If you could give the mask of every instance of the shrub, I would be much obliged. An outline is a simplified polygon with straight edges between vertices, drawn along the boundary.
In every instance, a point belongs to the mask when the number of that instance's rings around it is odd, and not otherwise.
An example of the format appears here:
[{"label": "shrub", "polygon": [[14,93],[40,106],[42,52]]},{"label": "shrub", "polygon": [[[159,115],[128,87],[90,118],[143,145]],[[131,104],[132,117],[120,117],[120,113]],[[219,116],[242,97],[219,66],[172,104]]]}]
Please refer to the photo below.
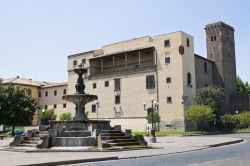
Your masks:
[{"label": "shrub", "polygon": [[250,125],[250,112],[244,112],[240,113],[238,116],[237,114],[237,119],[238,119],[240,123],[240,127],[244,128],[248,128]]},{"label": "shrub", "polygon": [[234,115],[228,114],[226,114],[222,116],[221,119],[221,123],[224,130],[231,130],[235,129],[238,123],[239,123],[237,117]]},{"label": "shrub", "polygon": [[73,118],[72,119],[72,114],[69,112],[67,112],[60,115],[60,120],[64,121],[68,120],[72,120]]},{"label": "shrub", "polygon": [[42,125],[49,125],[49,123],[51,120],[55,120],[56,119],[56,115],[54,113],[54,109],[49,109],[47,110],[43,111],[45,112],[40,112],[40,116],[39,114],[40,118],[40,120]]}]

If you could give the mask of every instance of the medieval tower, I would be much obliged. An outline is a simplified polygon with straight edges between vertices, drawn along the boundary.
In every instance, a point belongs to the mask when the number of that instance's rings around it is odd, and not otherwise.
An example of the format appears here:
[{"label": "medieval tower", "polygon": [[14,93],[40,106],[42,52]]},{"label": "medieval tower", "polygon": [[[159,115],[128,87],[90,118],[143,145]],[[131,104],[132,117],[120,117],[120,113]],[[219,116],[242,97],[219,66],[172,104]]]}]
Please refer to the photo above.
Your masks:
[{"label": "medieval tower", "polygon": [[223,113],[230,113],[230,96],[235,95],[237,92],[236,77],[236,70],[235,49],[234,32],[234,28],[222,22],[216,22],[218,23],[209,24],[205,26],[206,34],[207,56],[208,59],[213,61],[214,62],[213,71],[213,81],[214,85],[218,86],[224,89],[225,101],[224,106]]}]

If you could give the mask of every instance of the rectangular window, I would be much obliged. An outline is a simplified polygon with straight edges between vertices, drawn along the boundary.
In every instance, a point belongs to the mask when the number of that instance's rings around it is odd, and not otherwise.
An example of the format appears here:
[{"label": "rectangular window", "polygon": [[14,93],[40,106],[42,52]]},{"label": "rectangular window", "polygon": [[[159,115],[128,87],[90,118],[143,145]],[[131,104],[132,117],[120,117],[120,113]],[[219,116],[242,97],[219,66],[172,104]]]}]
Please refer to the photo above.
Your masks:
[{"label": "rectangular window", "polygon": [[41,93],[40,90],[38,95],[40,96],[38,97],[41,97]]},{"label": "rectangular window", "polygon": [[109,81],[105,81],[105,87],[109,87]]},{"label": "rectangular window", "polygon": [[188,37],[186,40],[187,47],[189,47],[190,46],[189,39]]},{"label": "rectangular window", "polygon": [[170,57],[165,57],[165,64],[170,64]]},{"label": "rectangular window", "polygon": [[216,41],[216,36],[214,36],[214,41]]},{"label": "rectangular window", "polygon": [[54,90],[54,96],[57,96],[57,90]]},{"label": "rectangular window", "polygon": [[170,104],[172,103],[172,97],[167,97],[167,103]]},{"label": "rectangular window", "polygon": [[64,103],[63,106],[63,108],[66,108],[66,103]]},{"label": "rectangular window", "polygon": [[77,60],[74,60],[73,62],[73,66],[77,66]]},{"label": "rectangular window", "polygon": [[45,91],[45,95],[47,98],[48,94],[48,91]]},{"label": "rectangular window", "polygon": [[97,86],[96,83],[93,83],[93,89],[96,89]]},{"label": "rectangular window", "polygon": [[154,89],[155,87],[155,76],[153,75],[148,75],[150,76],[146,76],[146,89]]},{"label": "rectangular window", "polygon": [[120,104],[120,95],[116,95],[115,98],[115,104]]},{"label": "rectangular window", "polygon": [[114,84],[115,82],[114,86],[115,85],[114,89],[116,90],[114,91],[120,91],[121,89],[120,83],[120,79],[114,79]]},{"label": "rectangular window", "polygon": [[91,111],[92,113],[96,113],[96,104],[93,104],[92,107]]},{"label": "rectangular window", "polygon": [[207,64],[208,63],[204,62],[204,73],[207,73]]},{"label": "rectangular window", "polygon": [[48,107],[46,104],[44,107],[45,111]]},{"label": "rectangular window", "polygon": [[170,40],[165,40],[164,43],[164,47],[170,47]]},{"label": "rectangular window", "polygon": [[86,59],[82,59],[82,64],[86,64]]},{"label": "rectangular window", "polygon": [[211,38],[211,41],[213,41],[213,35]]},{"label": "rectangular window", "polygon": [[171,77],[167,77],[166,79],[166,83],[169,84],[171,83]]},{"label": "rectangular window", "polygon": [[55,105],[54,103],[54,109],[58,108],[57,107],[56,103]]},{"label": "rectangular window", "polygon": [[63,91],[64,96],[67,92],[67,90],[65,88]]}]

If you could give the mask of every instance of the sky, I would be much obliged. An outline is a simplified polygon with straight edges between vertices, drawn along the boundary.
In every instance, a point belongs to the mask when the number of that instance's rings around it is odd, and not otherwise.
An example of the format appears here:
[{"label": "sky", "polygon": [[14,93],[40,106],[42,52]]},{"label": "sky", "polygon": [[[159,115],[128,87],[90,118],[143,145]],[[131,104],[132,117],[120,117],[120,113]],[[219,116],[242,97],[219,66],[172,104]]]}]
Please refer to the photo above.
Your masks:
[{"label": "sky", "polygon": [[18,75],[27,78],[31,78],[34,80],[60,82],[67,81],[67,56],[73,54],[97,49],[104,45],[143,36],[155,36],[161,34],[178,31],[184,31],[194,37],[194,46],[195,53],[206,57],[206,53],[205,32],[204,28],[206,24],[222,21],[234,27],[235,31],[236,60],[237,68],[237,74],[245,81],[250,81],[250,56],[248,48],[250,47],[250,1],[246,0],[158,0],[54,0],[0,0],[0,78],[11,78]]}]

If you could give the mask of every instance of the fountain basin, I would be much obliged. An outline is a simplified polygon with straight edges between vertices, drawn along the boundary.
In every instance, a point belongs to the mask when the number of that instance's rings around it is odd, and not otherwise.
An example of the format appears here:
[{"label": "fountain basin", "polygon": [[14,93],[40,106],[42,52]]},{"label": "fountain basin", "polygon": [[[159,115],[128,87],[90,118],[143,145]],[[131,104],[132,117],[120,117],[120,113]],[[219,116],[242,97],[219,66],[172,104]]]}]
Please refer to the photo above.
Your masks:
[{"label": "fountain basin", "polygon": [[96,138],[94,137],[52,137],[52,145],[56,147],[60,147],[75,146],[95,146],[96,144]]},{"label": "fountain basin", "polygon": [[98,96],[94,95],[86,94],[81,94],[75,93],[77,94],[71,94],[62,96],[62,99],[75,104],[79,104],[84,105],[88,103],[98,99]]}]

